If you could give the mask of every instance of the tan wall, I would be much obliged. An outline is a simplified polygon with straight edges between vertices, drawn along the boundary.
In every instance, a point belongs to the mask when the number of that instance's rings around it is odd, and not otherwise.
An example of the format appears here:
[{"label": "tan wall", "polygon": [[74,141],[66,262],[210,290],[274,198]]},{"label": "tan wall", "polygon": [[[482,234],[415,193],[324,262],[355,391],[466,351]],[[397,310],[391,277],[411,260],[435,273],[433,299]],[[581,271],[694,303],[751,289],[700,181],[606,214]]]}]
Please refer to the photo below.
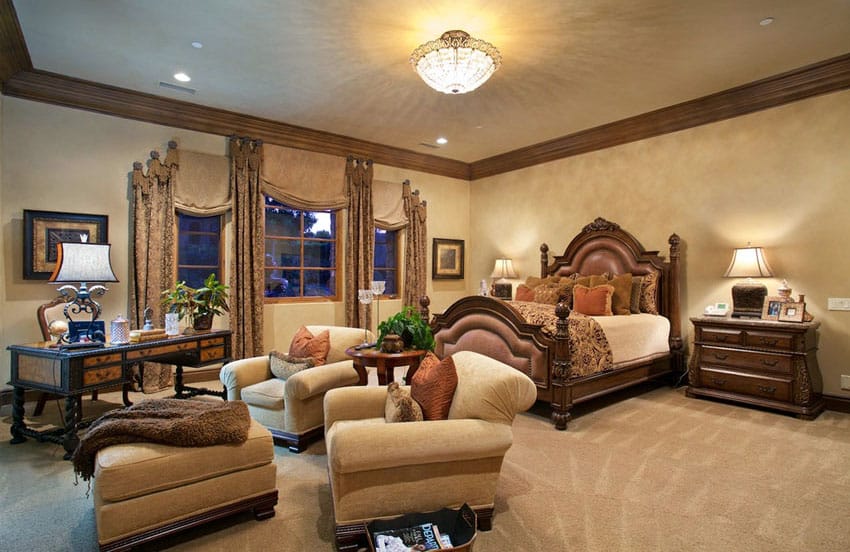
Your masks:
[{"label": "tan wall", "polygon": [[[850,297],[850,257],[846,241],[850,235],[850,130],[850,90],[789,104],[782,107],[584,155],[544,164],[472,182],[471,191],[470,241],[476,245],[470,260],[473,279],[491,271],[494,257],[504,255],[514,258],[522,278],[539,271],[539,242],[545,241],[559,255],[582,226],[601,215],[635,234],[646,248],[668,252],[667,237],[674,231],[683,239],[684,280],[682,291],[684,318],[701,314],[706,304],[730,300],[733,281],[722,278],[734,247],[751,243],[763,246],[777,278],[765,280],[771,295],[786,277],[795,295],[805,293],[808,309],[821,324],[819,357],[825,393],[850,397],[850,393],[840,390],[840,374],[850,374],[850,312],[826,311],[827,297]],[[692,341],[692,328],[688,322],[683,329]]]},{"label": "tan wall", "polygon": [[[112,264],[120,282],[109,285],[110,291],[102,298],[103,318],[106,322],[128,311],[130,178],[133,161],[147,162],[152,148],[164,153],[169,140],[176,139],[180,148],[222,155],[226,153],[226,141],[223,137],[139,122],[2,96],[0,107],[0,184],[0,211],[1,231],[0,290],[0,387],[10,379],[9,356],[5,349],[8,344],[32,342],[41,338],[34,314],[37,306],[53,297],[56,289],[43,281],[24,280],[22,276],[23,210],[29,209],[109,215],[109,240],[112,244]],[[400,182],[409,178],[414,189],[418,188],[429,205],[431,236],[467,239],[469,206],[469,184],[465,181],[385,167],[376,167],[375,178]],[[341,301],[302,304],[271,305],[265,309],[265,348],[287,348],[294,331],[302,324],[343,324],[344,310]],[[438,285],[433,291],[435,304],[448,305],[462,294],[464,282]],[[399,309],[400,301],[383,301],[380,306],[382,319]],[[217,318],[216,327],[226,327],[226,320]]]}]

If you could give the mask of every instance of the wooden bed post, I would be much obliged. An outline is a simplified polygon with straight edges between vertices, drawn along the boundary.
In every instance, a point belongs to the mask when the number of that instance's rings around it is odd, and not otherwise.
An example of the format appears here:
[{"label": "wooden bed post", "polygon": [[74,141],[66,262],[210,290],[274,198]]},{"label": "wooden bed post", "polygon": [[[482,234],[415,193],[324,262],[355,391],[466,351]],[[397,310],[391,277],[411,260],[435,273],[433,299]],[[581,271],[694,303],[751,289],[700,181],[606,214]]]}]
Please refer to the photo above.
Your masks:
[{"label": "wooden bed post", "polygon": [[420,304],[419,313],[422,318],[426,323],[426,324],[430,324],[430,315],[429,311],[430,299],[427,295],[420,296],[419,302]]},{"label": "wooden bed post", "polygon": [[547,275],[548,261],[548,251],[549,249],[547,244],[543,243],[540,247],[540,277],[544,279]]},{"label": "wooden bed post", "polygon": [[555,313],[557,317],[556,326],[556,333],[554,337],[554,357],[552,361],[551,380],[553,391],[551,404],[552,408],[551,419],[556,429],[564,431],[571,416],[569,411],[572,406],[571,388],[565,384],[570,380],[571,373],[570,366],[570,353],[568,335],[568,318],[570,310],[564,302],[556,304]]},{"label": "wooden bed post", "polygon": [[683,343],[681,331],[680,294],[680,237],[674,233],[669,237],[668,242],[670,246],[669,252],[670,266],[669,307],[668,318],[671,324],[669,343],[670,349],[673,356],[671,360],[673,369],[677,376],[681,374],[684,369],[684,359]]}]

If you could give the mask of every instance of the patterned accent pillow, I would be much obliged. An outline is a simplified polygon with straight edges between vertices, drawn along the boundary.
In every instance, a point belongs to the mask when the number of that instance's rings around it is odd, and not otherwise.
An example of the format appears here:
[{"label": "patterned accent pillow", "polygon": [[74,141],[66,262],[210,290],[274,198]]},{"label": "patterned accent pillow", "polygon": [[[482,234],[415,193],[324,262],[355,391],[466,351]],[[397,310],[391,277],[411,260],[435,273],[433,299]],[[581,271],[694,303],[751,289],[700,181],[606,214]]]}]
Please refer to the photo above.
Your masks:
[{"label": "patterned accent pillow", "polygon": [[533,290],[525,284],[520,284],[517,288],[515,296],[515,301],[523,301],[530,302],[534,301],[534,297],[535,295]]},{"label": "patterned accent pillow", "polygon": [[567,280],[567,282],[559,283],[552,283],[540,285],[534,288],[534,302],[555,305],[562,301],[567,303],[567,306],[571,308],[572,302],[572,290],[575,282]]},{"label": "patterned accent pillow", "polygon": [[315,366],[319,366],[324,364],[330,349],[329,331],[325,330],[315,336],[303,325],[296,333],[291,342],[289,352],[290,356],[301,358],[308,357],[312,357]]},{"label": "patterned accent pillow", "polygon": [[294,357],[288,354],[281,353],[273,349],[269,354],[270,369],[273,375],[280,379],[285,380],[294,374],[305,369],[311,368],[316,365],[311,357],[303,358]]},{"label": "patterned accent pillow", "polygon": [[612,277],[608,282],[614,289],[612,300],[612,311],[614,315],[627,315],[631,314],[630,309],[630,305],[632,285],[632,276],[630,272]]},{"label": "patterned accent pillow", "polygon": [[640,311],[646,313],[658,315],[659,313],[657,307],[657,290],[659,275],[657,271],[654,271],[644,275],[642,283],[640,302]]},{"label": "patterned accent pillow", "polygon": [[424,420],[436,420],[447,419],[458,380],[457,373],[452,357],[447,357],[442,361],[429,351],[420,363],[419,367],[413,375],[411,383],[411,395],[421,408]]},{"label": "patterned accent pillow", "polygon": [[632,281],[630,301],[630,312],[633,314],[638,314],[641,312],[640,308],[640,304],[643,276],[633,276]]},{"label": "patterned accent pillow", "polygon": [[581,284],[577,284],[573,289],[573,311],[590,316],[612,316],[611,306],[614,287],[608,284],[601,285],[590,288]]},{"label": "patterned accent pillow", "polygon": [[390,423],[416,421],[423,421],[423,414],[420,406],[412,397],[409,390],[400,386],[397,382],[393,381],[388,386],[385,407],[385,422]]}]

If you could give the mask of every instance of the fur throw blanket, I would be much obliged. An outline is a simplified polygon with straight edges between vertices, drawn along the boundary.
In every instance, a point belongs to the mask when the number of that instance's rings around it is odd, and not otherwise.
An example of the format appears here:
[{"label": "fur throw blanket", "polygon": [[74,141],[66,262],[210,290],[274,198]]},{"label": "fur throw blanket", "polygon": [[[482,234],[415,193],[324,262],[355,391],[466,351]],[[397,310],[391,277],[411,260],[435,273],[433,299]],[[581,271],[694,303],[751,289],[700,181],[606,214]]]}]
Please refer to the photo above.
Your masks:
[{"label": "fur throw blanket", "polygon": [[101,449],[113,445],[137,442],[148,442],[187,447],[198,447],[232,443],[237,444],[247,440],[250,423],[250,417],[246,404],[241,401],[216,402],[203,400],[153,399],[143,401],[129,407],[108,412],[93,422],[81,439],[73,455],[74,470],[84,480],[89,480],[94,474],[96,453]]}]

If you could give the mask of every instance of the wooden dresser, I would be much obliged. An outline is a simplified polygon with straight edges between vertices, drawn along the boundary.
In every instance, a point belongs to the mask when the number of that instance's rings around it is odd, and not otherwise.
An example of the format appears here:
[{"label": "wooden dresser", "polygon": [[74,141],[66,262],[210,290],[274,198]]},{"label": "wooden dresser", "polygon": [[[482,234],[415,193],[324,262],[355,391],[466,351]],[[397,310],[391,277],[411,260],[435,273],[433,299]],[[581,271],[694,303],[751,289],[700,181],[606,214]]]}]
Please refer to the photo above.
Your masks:
[{"label": "wooden dresser", "polygon": [[817,361],[817,322],[802,323],[763,321],[755,319],[695,317],[691,319],[695,329],[694,348],[688,370],[689,386],[686,392],[689,397],[711,397],[790,412],[804,419],[814,419],[823,411],[825,403],[821,395],[822,383]]}]

